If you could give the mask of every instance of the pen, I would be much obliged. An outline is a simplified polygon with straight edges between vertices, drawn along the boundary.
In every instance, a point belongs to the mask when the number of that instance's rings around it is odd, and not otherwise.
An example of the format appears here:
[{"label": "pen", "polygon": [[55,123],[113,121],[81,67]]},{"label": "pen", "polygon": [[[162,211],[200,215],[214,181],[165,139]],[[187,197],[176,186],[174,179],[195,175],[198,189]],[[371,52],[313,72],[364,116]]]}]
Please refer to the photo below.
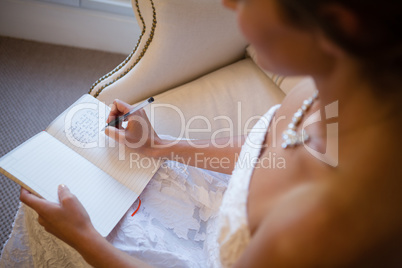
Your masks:
[{"label": "pen", "polygon": [[107,124],[106,125],[103,130],[107,128],[105,127],[112,126],[116,126],[125,120],[126,118],[134,113],[139,110],[143,108],[154,101],[154,99],[155,98],[151,97],[150,98],[141,103],[136,106],[131,110],[127,113],[123,115],[118,117],[114,120],[110,122]]}]

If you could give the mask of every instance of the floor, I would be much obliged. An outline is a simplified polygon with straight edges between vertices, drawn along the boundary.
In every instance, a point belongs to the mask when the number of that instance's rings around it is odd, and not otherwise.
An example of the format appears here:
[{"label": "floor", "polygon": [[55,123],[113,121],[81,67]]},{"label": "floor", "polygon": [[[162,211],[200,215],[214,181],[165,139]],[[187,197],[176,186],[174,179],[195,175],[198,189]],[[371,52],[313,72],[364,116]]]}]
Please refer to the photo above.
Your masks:
[{"label": "floor", "polygon": [[[126,55],[55,45],[41,43],[0,36],[0,112],[1,116],[0,125],[0,157],[4,155],[23,142],[39,132],[45,129],[52,120],[81,96],[87,93],[93,82],[111,70],[124,60]],[[17,184],[0,174],[0,252],[11,231],[14,217],[18,209],[20,188]]]}]

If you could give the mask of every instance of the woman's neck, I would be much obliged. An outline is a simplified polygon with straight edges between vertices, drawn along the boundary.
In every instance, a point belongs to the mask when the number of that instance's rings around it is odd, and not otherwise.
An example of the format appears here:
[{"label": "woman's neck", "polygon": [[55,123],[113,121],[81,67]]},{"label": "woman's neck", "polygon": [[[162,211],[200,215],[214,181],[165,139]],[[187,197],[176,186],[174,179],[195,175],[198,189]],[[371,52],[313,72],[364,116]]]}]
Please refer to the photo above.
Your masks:
[{"label": "woman's neck", "polygon": [[380,125],[385,121],[394,120],[401,120],[396,116],[390,116],[395,113],[395,109],[397,100],[393,100],[388,98],[378,98],[374,93],[376,89],[373,83],[359,74],[356,67],[349,62],[344,64],[338,63],[329,74],[313,77],[319,92],[320,105],[322,109],[330,104],[338,101],[339,126],[339,134],[344,134],[351,133]]}]

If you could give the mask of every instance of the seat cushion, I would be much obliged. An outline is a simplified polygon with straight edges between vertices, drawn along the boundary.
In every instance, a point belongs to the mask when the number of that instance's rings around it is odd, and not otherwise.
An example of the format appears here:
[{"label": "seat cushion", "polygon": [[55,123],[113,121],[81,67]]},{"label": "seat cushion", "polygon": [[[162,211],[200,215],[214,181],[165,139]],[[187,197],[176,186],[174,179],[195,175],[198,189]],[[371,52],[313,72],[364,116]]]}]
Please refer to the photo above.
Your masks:
[{"label": "seat cushion", "polygon": [[268,77],[259,69],[252,60],[248,58],[227,66],[193,81],[155,96],[155,102],[146,108],[147,113],[157,133],[171,135],[175,137],[191,139],[208,139],[218,137],[243,135],[249,131],[260,117],[272,106],[281,102],[285,96],[284,92]]}]

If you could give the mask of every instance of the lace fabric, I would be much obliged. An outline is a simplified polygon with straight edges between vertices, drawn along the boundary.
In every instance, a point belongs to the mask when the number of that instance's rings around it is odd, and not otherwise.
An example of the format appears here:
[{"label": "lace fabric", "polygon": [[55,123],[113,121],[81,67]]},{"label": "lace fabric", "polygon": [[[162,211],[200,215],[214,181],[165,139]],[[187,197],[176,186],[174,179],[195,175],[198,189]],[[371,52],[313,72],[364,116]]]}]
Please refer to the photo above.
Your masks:
[{"label": "lace fabric", "polygon": [[110,242],[118,248],[156,267],[208,267],[208,260],[205,249],[208,228],[215,228],[214,224],[229,176],[186,166],[176,162],[169,162],[157,173],[141,196],[142,204],[136,215],[131,217],[132,210],[128,212],[126,216],[112,232],[108,238]]},{"label": "lace fabric", "polygon": [[233,172],[219,212],[219,221],[216,230],[218,231],[217,242],[219,248],[221,265],[225,267],[232,267],[241,255],[248,244],[250,239],[250,234],[248,224],[247,209],[248,189],[255,165],[259,157],[262,146],[271,121],[276,111],[280,106],[276,105],[271,108],[256,124],[248,135],[240,153],[240,155]]},{"label": "lace fabric", "polygon": [[[106,239],[113,245],[123,251],[156,267],[208,267],[208,258],[204,249],[208,226],[213,223],[219,209],[220,204],[230,176],[187,166],[173,161],[167,161],[160,168],[140,196],[142,201],[140,209],[132,218],[131,214],[138,208],[138,199]],[[22,204],[17,214],[14,224],[12,233],[3,250],[0,262],[0,267],[90,267],[74,249],[45,231],[43,227],[38,224],[36,212]]]},{"label": "lace fabric", "polygon": [[37,213],[25,205],[21,204],[14,223],[12,233],[3,250],[0,262],[0,267],[61,267],[60,264],[64,267],[90,267],[76,251],[60,240],[45,231],[43,227],[38,224],[37,219]]},{"label": "lace fabric", "polygon": [[[166,161],[159,169],[141,194],[141,207],[132,218],[131,214],[138,208],[138,199],[132,206],[107,238],[115,247],[155,267],[213,267],[230,266],[238,259],[249,241],[250,237],[247,221],[246,207],[249,181],[270,121],[278,106],[274,106],[257,123],[250,133],[244,146],[229,183],[230,176],[184,165],[173,161]],[[38,224],[36,212],[22,204],[15,218],[12,234],[5,245],[0,260],[0,268],[7,267],[90,267],[74,249],[45,231],[43,227]]]}]

